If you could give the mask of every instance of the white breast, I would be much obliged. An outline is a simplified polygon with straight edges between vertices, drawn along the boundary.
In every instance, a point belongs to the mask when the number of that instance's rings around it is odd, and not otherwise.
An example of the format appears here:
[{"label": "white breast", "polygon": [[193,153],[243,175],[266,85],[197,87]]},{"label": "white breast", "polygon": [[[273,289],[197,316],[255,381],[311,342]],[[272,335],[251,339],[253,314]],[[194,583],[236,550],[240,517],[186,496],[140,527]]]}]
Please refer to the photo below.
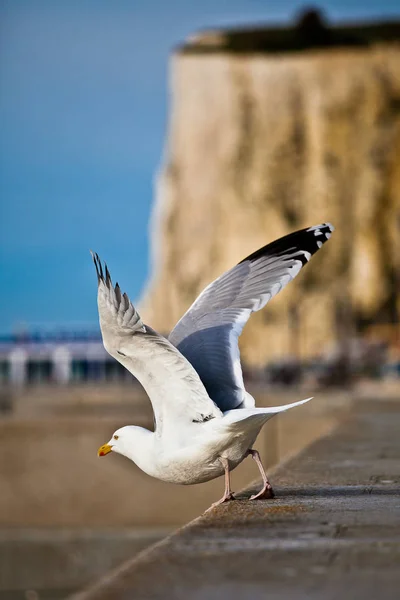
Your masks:
[{"label": "white breast", "polygon": [[151,470],[148,474],[167,482],[187,485],[205,482],[211,480],[224,474],[224,469],[218,457],[228,458],[230,470],[232,470],[244,459],[255,440],[256,434],[252,433],[232,436],[225,433],[217,437],[210,438],[207,434],[203,438],[195,437],[192,444],[188,444],[183,447],[170,449],[163,442],[162,438],[156,443],[155,456]]}]

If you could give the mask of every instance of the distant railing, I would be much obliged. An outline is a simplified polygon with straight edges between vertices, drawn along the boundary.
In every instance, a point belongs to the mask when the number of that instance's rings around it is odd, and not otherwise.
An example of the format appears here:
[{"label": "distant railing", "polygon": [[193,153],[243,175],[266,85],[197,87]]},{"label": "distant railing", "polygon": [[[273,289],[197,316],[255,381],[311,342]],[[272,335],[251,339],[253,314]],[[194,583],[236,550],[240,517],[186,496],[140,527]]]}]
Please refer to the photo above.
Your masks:
[{"label": "distant railing", "polygon": [[14,353],[7,359],[0,359],[0,384],[4,385],[19,386],[34,384],[48,384],[52,383],[63,384],[89,382],[122,382],[134,380],[133,376],[120,364],[111,358],[94,360],[88,359],[72,359],[68,357],[48,359],[30,358],[24,353],[19,351]]},{"label": "distant railing", "polygon": [[[10,387],[37,384],[58,384],[62,385],[89,382],[131,382],[136,380],[124,367],[107,353],[98,334],[89,333],[81,336],[71,333],[60,335],[40,335],[0,337],[0,386]],[[325,387],[339,384],[343,386],[360,377],[365,378],[400,377],[400,358],[398,353],[390,355],[385,344],[365,341],[357,339],[327,356],[300,361],[294,356],[289,356],[255,369],[248,368],[243,364],[243,369],[246,380],[257,383],[275,385],[297,385],[303,381],[313,382]]]},{"label": "distant railing", "polygon": [[134,380],[133,376],[119,363],[108,355],[99,339],[87,337],[79,339],[70,335],[60,340],[45,338],[40,339],[36,338],[0,340],[0,384],[4,386],[20,386],[32,384],[66,384],[78,382],[121,382]]}]

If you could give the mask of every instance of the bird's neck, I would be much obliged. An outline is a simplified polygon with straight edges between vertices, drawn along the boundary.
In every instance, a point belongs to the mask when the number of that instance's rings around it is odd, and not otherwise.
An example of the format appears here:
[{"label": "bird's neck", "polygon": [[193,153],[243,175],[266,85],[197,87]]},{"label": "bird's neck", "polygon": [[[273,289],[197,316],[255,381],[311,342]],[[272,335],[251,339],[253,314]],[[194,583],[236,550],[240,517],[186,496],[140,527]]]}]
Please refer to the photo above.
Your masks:
[{"label": "bird's neck", "polygon": [[129,441],[123,449],[123,454],[137,465],[143,471],[151,475],[150,469],[154,463],[154,443],[155,437],[154,433],[144,428],[132,425],[129,437]]}]

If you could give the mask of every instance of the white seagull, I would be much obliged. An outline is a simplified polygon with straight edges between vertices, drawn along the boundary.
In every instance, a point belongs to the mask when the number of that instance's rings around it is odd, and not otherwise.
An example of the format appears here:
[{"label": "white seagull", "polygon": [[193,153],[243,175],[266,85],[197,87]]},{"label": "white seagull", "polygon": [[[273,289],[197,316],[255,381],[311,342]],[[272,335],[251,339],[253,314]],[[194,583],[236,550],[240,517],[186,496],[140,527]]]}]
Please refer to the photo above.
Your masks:
[{"label": "white seagull", "polygon": [[98,455],[103,457],[112,451],[128,457],[147,474],[164,481],[184,485],[202,483],[225,474],[225,490],[221,499],[211,506],[233,499],[230,483],[230,473],[246,456],[251,456],[257,464],[263,480],[263,488],[250,499],[273,498],[273,491],[264,470],[258,453],[252,447],[263,425],[276,414],[307,402],[312,398],[278,407],[256,408],[254,399],[245,389],[241,367],[238,339],[251,313],[259,310],[294,278],[317,250],[329,239],[334,228],[329,222],[292,233],[259,249],[207,286],[180,320],[167,339],[143,322],[126,294],[122,294],[118,282],[114,287],[106,264],[104,272],[98,254],[92,254],[98,277],[98,307],[104,348],[141,382],[151,401],[155,419],[155,432],[136,426],[124,426],[115,432],[108,443],[99,448]]}]

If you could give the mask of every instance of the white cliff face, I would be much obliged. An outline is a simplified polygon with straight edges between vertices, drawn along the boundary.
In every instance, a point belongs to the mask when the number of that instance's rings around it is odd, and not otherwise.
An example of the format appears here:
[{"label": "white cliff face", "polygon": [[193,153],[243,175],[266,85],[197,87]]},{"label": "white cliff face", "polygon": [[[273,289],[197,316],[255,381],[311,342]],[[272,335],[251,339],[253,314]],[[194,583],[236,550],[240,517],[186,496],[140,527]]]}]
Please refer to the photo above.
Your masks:
[{"label": "white cliff face", "polygon": [[295,280],[262,311],[252,316],[241,337],[242,357],[249,364],[260,364],[294,350],[303,356],[316,355],[340,334],[367,322],[388,321],[400,309],[395,280],[400,277],[400,48],[389,44],[356,49],[323,50],[289,54],[281,54],[177,53],[172,60],[172,105],[165,159],[159,178],[153,226],[154,271],[141,306],[144,319],[159,331],[168,332],[206,284],[254,250],[291,231],[328,220],[337,228],[331,240]]}]

